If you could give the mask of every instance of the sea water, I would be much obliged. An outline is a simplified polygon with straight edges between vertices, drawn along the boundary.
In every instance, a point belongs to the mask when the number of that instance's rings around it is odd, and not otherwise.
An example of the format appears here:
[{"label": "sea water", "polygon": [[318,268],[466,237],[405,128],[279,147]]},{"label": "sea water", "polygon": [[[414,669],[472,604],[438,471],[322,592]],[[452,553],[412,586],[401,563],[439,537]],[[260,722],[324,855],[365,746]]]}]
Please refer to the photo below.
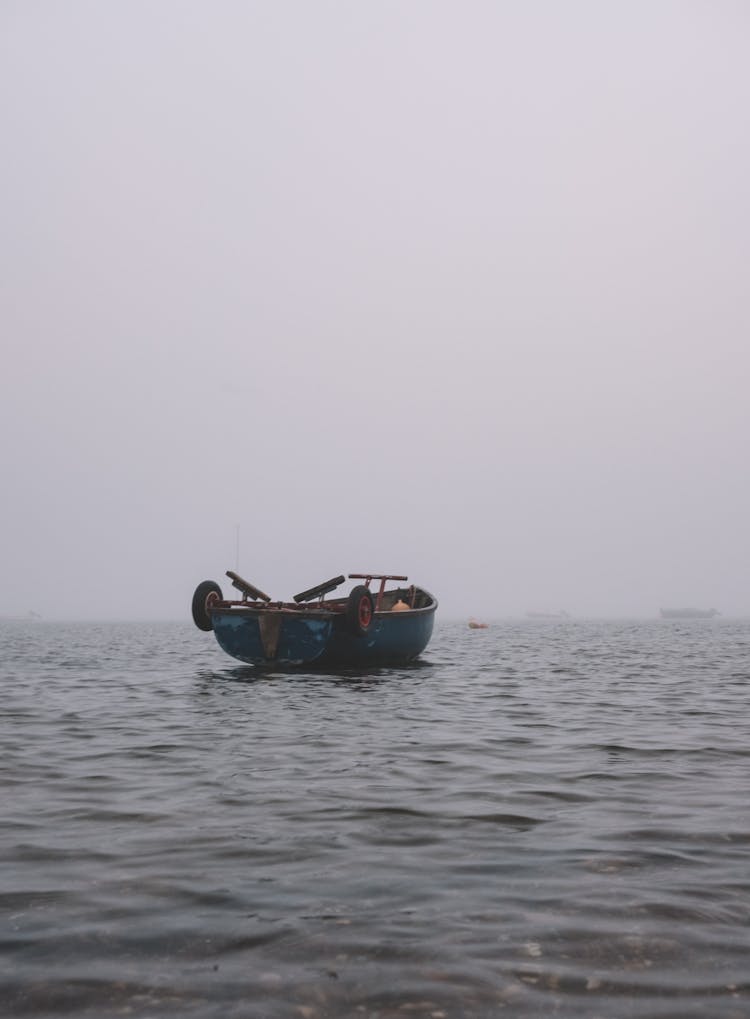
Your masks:
[{"label": "sea water", "polygon": [[255,671],[231,660],[191,624],[101,624],[5,623],[1,625],[0,1014],[15,1017],[238,1017],[405,1019],[409,1017],[690,1017],[750,1017],[750,621],[499,622],[478,631],[439,618],[423,661],[407,668],[321,675]]}]

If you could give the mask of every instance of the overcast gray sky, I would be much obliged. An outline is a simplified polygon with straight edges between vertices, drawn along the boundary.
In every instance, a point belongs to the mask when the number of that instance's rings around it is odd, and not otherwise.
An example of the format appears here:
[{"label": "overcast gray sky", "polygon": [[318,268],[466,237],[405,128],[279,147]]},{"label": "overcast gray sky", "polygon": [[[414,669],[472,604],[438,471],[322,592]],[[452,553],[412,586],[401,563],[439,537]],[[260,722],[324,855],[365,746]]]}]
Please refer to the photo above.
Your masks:
[{"label": "overcast gray sky", "polygon": [[343,571],[403,572],[438,595],[444,617],[565,609],[573,614],[649,616],[662,605],[696,604],[730,613],[750,613],[749,559],[750,319],[750,6],[743,0],[408,1],[170,0],[4,0],[0,5],[0,188],[1,440],[0,615],[37,611],[49,618],[187,618],[195,584],[235,568],[238,526],[240,573],[275,597],[285,597]]}]

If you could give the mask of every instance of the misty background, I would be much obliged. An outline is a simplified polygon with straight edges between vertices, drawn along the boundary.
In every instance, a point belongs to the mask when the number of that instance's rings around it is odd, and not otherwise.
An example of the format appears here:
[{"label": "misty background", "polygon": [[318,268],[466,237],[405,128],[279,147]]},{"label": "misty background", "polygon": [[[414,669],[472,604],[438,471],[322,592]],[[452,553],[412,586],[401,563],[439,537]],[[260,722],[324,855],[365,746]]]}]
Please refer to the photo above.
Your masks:
[{"label": "misty background", "polygon": [[439,2],[259,2],[5,0],[0,7],[0,323],[2,350],[0,381],[0,616],[37,612],[46,618],[188,619],[194,586],[234,569],[278,599],[343,572],[402,572],[437,595],[442,618],[566,610],[572,614],[652,616],[663,605],[715,607],[725,614],[749,613],[750,265],[750,8],[745,2]]}]

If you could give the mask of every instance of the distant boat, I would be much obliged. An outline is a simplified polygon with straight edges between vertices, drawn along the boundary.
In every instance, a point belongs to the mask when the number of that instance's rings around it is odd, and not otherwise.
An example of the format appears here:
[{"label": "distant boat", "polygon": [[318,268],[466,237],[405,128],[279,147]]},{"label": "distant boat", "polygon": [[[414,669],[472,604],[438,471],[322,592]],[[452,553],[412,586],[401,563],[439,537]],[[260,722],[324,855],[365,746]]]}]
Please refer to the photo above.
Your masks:
[{"label": "distant boat", "polygon": [[488,624],[484,622],[481,622],[472,617],[468,622],[468,627],[471,629],[484,629],[488,628]]},{"label": "distant boat", "polygon": [[716,609],[678,608],[661,608],[660,611],[661,618],[666,619],[701,619],[712,618],[720,614]]}]

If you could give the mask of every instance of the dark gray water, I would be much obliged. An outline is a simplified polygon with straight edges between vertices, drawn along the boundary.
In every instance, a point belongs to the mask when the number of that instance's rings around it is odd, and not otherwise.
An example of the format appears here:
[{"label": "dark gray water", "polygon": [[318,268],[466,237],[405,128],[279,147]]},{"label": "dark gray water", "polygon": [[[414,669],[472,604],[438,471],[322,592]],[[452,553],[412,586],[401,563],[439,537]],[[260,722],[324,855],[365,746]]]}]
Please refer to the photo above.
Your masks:
[{"label": "dark gray water", "polygon": [[190,624],[0,625],[2,826],[0,836],[0,1013],[16,1017],[334,1017],[446,1019],[468,1017],[750,1017],[750,622],[701,621],[690,623],[506,623],[481,632],[441,622],[420,665],[366,675],[259,675],[226,657]]}]

